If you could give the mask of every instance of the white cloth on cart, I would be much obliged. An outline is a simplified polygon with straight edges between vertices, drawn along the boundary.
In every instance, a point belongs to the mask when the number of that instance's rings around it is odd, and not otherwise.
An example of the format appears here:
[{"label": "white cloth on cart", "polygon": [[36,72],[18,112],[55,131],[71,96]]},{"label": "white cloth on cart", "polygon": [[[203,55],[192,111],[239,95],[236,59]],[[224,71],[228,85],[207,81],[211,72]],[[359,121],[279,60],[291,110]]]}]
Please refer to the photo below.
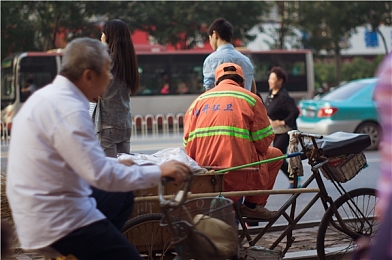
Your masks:
[{"label": "white cloth on cart", "polygon": [[208,170],[199,166],[196,161],[187,155],[183,148],[178,147],[176,148],[167,148],[159,151],[153,154],[141,154],[143,153],[125,154],[126,153],[119,154],[118,159],[132,159],[136,164],[141,165],[145,165],[152,164],[159,165],[167,161],[172,160],[176,160],[184,163],[190,167],[195,175],[201,174],[205,174]]}]

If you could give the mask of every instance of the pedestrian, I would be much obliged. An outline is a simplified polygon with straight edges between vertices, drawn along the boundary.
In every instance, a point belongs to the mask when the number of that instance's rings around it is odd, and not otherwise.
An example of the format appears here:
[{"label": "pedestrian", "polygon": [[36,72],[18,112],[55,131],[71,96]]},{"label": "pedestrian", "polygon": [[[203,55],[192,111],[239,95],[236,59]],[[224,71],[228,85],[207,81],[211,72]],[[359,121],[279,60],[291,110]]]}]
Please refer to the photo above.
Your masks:
[{"label": "pedestrian", "polygon": [[[7,174],[6,191],[19,241],[23,250],[54,251],[64,255],[72,255],[79,259],[141,259],[137,251],[122,234],[119,230],[129,216],[133,205],[116,199],[110,191],[127,193],[132,190],[154,187],[165,176],[173,177],[177,182],[182,181],[190,170],[185,164],[177,161],[170,161],[161,165],[141,166],[133,164],[132,160],[119,161],[106,156],[95,135],[93,123],[88,112],[89,102],[96,101],[104,94],[112,78],[111,72],[111,60],[106,46],[96,39],[80,38],[70,42],[64,51],[61,70],[52,83],[34,93],[23,106],[14,119],[13,124],[13,133],[10,141]],[[108,197],[96,198],[91,196],[91,185],[108,192]],[[108,205],[108,209],[98,209],[102,203]]]},{"label": "pedestrian", "polygon": [[161,87],[162,85],[160,92],[160,93],[165,95],[170,93],[169,80],[168,75],[167,73],[163,73],[161,79]]},{"label": "pedestrian", "polygon": [[[274,130],[275,136],[273,143],[273,146],[281,150],[282,154],[286,154],[289,143],[289,138],[288,131],[297,129],[296,119],[299,117],[299,111],[293,98],[291,98],[287,91],[283,86],[287,79],[288,78],[286,72],[280,67],[273,67],[271,70],[268,81],[269,85],[269,92],[264,103],[266,107],[268,116],[271,120],[271,124]],[[284,159],[281,168],[282,172],[286,175],[289,180],[289,188],[293,188],[294,182],[294,178],[290,176],[288,169],[288,163]]]},{"label": "pedestrian", "polygon": [[98,101],[93,115],[96,133],[101,145],[107,156],[116,158],[118,153],[130,153],[130,141],[132,130],[132,118],[130,108],[130,96],[136,94],[139,89],[139,78],[137,58],[129,29],[127,25],[121,20],[110,20],[103,25],[102,32],[101,41],[107,44],[110,55],[112,59],[111,70],[113,77],[106,91]]},{"label": "pedestrian", "polygon": [[[283,155],[278,149],[270,146],[274,136],[265,108],[261,100],[256,94],[244,89],[244,75],[241,67],[233,63],[223,63],[216,68],[216,87],[200,95],[191,105],[185,114],[184,125],[184,144],[186,153],[200,165],[209,166],[216,166],[226,168],[242,165]],[[233,171],[228,173],[224,176],[224,191],[261,190],[272,190],[282,162],[278,160],[267,164],[258,165],[258,171],[254,172]],[[272,219],[277,216],[277,211],[270,211],[266,207],[268,195],[260,196],[246,196],[244,203],[240,208],[242,216],[262,221]],[[236,204],[241,197],[230,197]]]},{"label": "pedestrian", "polygon": [[34,83],[34,79],[30,77],[30,78],[27,79],[24,87],[22,88],[21,89],[21,102],[25,102],[27,99],[28,98],[33,94],[36,89],[36,87]]},{"label": "pedestrian", "polygon": [[215,87],[215,71],[218,66],[219,65],[226,62],[231,62],[240,65],[244,73],[245,83],[245,89],[256,93],[256,85],[252,83],[254,75],[254,68],[249,58],[236,50],[231,42],[233,34],[233,27],[225,18],[218,18],[208,28],[209,41],[214,52],[209,55],[205,60],[203,66],[204,86],[207,91]]},{"label": "pedestrian", "polygon": [[[105,23],[102,28],[101,42],[107,45],[109,53],[111,57],[111,73],[113,77],[105,93],[98,99],[96,107],[93,114],[96,134],[101,145],[106,155],[107,156],[116,158],[118,153],[130,153],[130,141],[132,130],[132,116],[130,110],[130,96],[136,94],[139,89],[139,80],[138,65],[134,47],[128,27],[123,21],[115,19]],[[113,200],[122,201],[126,204],[133,205],[134,201],[134,195],[132,191],[127,192],[114,192],[110,195]],[[101,200],[108,196],[107,192],[92,186],[93,191],[92,196]],[[111,205],[102,203],[98,209],[102,210],[101,206],[106,209]]]}]

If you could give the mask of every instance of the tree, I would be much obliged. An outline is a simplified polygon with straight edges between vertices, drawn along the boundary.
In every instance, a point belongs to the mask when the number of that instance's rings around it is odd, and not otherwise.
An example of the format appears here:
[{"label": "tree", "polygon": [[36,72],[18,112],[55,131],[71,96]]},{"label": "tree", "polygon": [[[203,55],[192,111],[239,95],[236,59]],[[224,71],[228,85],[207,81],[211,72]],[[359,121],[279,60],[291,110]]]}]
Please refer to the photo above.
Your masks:
[{"label": "tree", "polygon": [[36,38],[36,43],[42,50],[46,50],[56,48],[56,39],[59,35],[63,35],[65,41],[67,42],[75,38],[85,36],[98,37],[100,31],[94,23],[88,21],[88,17],[86,15],[86,2],[61,1],[36,1],[32,11],[35,16],[35,26],[37,30]]},{"label": "tree", "polygon": [[76,37],[88,36],[99,38],[100,26],[105,21],[112,19],[120,19],[125,21],[133,32],[137,29],[146,31],[160,44],[170,44],[180,49],[191,49],[200,43],[204,43],[207,38],[206,34],[208,25],[217,17],[226,17],[234,26],[234,40],[238,39],[245,43],[254,39],[255,35],[249,33],[250,29],[256,25],[260,24],[263,12],[268,11],[268,5],[263,2],[233,2],[183,1],[174,2],[170,1],[87,1],[83,2],[75,1],[33,1],[25,2],[21,1],[9,2],[3,1],[1,6],[2,12],[2,54],[19,51],[40,50],[46,50],[59,47],[57,45],[59,34],[66,43]]},{"label": "tree", "polygon": [[94,37],[98,37],[100,32],[99,28],[93,22],[89,21],[90,16],[86,14],[91,14],[86,11],[86,2],[62,1],[32,1],[28,2],[18,1],[13,2],[3,1],[1,5],[2,37],[2,57],[14,52],[21,51],[31,51],[38,50],[43,51],[59,47],[56,44],[58,35],[62,35],[64,41],[67,42],[77,37],[87,36]]},{"label": "tree", "polygon": [[[278,21],[268,16],[262,21],[272,24],[274,28],[267,29],[265,33],[270,36],[273,40],[273,42],[265,41],[271,49],[287,49],[287,43],[295,48],[298,47],[298,42],[300,42],[300,37],[295,31],[295,25],[298,18],[298,12],[297,10],[298,6],[297,2],[291,1],[276,1],[275,4],[278,16]],[[291,39],[291,41],[288,40]]]},{"label": "tree", "polygon": [[388,49],[385,37],[379,29],[380,24],[392,25],[392,2],[388,1],[379,1],[369,2],[363,1],[365,2],[359,2],[358,9],[363,25],[369,24],[372,30],[378,33],[382,39],[384,46],[386,54],[388,54]]},{"label": "tree", "polygon": [[9,55],[13,52],[25,50],[39,50],[34,46],[33,42],[35,30],[32,22],[29,19],[30,2],[18,2],[2,1],[1,6],[1,55],[2,59]]},{"label": "tree", "polygon": [[360,18],[359,7],[358,9],[359,2],[338,2],[332,1],[328,2],[324,1],[321,2],[317,1],[313,2],[298,2],[299,9],[298,10],[299,15],[298,26],[307,33],[308,38],[304,40],[304,45],[315,50],[317,52],[324,50],[327,52],[333,52],[335,56],[337,85],[341,80],[341,56],[340,58],[341,49],[350,47],[345,44],[345,43],[357,26],[361,25],[362,21]]},{"label": "tree", "polygon": [[180,1],[176,2],[168,1],[162,1],[158,2],[136,2],[134,6],[145,12],[139,21],[139,25],[134,24],[137,28],[142,23],[142,30],[147,31],[160,44],[170,44],[180,49],[189,49],[195,47],[197,44],[205,42],[207,38],[207,28],[216,18],[221,17],[225,18],[232,23],[234,30],[233,40],[240,40],[245,43],[256,38],[248,32],[255,26],[261,23],[263,12],[268,11],[267,5],[263,2],[219,2],[197,1]]}]

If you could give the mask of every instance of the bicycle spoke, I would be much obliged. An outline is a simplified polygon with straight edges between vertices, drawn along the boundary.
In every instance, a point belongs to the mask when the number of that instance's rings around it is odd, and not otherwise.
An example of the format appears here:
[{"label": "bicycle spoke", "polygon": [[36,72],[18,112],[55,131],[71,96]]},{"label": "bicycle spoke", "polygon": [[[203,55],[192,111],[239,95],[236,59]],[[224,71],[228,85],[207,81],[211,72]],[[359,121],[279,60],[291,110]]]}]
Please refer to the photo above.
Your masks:
[{"label": "bicycle spoke", "polygon": [[144,221],[143,218],[136,219],[136,223],[131,223],[129,228],[123,233],[132,245],[133,244],[141,254],[144,259],[151,260],[167,260],[172,259],[176,256],[171,253],[172,249],[172,237],[167,228],[160,225],[160,221],[161,215],[157,214],[159,215],[147,216]]},{"label": "bicycle spoke", "polygon": [[[345,227],[341,226],[337,219],[337,218],[331,208],[325,214],[320,225],[317,242],[318,252],[320,259],[342,259],[346,253],[351,252],[357,248],[356,241],[358,236],[369,236],[371,240],[376,235],[378,224],[375,214],[375,207],[377,203],[377,199],[374,189],[358,189],[349,192],[338,198],[335,202],[336,207],[340,216],[344,221]],[[346,228],[352,232],[353,232],[359,235],[352,238],[351,234],[346,231]]]}]

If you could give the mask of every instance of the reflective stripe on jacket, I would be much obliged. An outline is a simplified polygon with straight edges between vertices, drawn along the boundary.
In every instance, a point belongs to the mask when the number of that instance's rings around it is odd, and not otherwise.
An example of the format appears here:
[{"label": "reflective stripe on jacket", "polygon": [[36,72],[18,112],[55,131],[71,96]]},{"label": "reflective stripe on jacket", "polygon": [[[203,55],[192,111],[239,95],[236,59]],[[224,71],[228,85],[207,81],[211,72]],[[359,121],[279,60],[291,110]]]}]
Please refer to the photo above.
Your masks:
[{"label": "reflective stripe on jacket", "polygon": [[[184,146],[188,155],[194,159],[202,166],[210,166],[231,167],[245,164],[265,159],[265,154],[267,149],[270,145],[274,138],[273,130],[268,119],[265,107],[259,97],[237,85],[233,80],[224,80],[216,87],[204,93],[194,101],[185,114],[184,129]],[[257,173],[233,172],[225,176],[225,180],[231,185],[236,184],[239,189],[252,189],[254,181],[260,183],[261,180]],[[266,167],[260,166],[260,174],[266,171]]]}]

